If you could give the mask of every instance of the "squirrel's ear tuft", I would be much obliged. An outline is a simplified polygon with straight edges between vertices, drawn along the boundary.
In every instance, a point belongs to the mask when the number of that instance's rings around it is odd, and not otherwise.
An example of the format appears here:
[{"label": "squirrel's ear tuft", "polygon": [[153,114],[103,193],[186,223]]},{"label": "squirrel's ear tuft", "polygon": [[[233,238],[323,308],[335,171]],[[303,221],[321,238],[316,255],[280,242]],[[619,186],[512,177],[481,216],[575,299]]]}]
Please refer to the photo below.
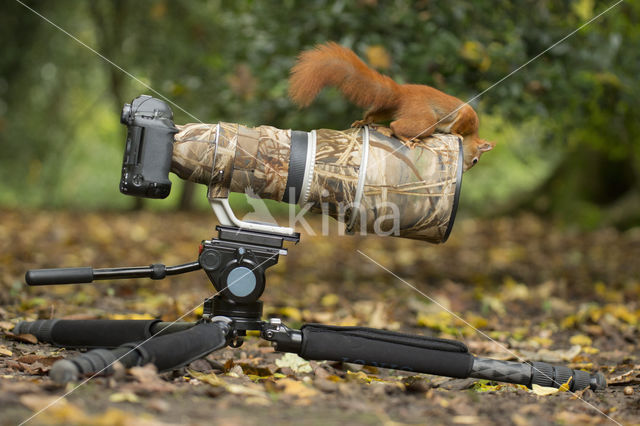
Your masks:
[{"label": "squirrel's ear tuft", "polygon": [[486,152],[491,150],[495,147],[495,143],[493,142],[488,142],[484,140],[480,140],[480,142],[478,145],[478,150],[481,152]]}]

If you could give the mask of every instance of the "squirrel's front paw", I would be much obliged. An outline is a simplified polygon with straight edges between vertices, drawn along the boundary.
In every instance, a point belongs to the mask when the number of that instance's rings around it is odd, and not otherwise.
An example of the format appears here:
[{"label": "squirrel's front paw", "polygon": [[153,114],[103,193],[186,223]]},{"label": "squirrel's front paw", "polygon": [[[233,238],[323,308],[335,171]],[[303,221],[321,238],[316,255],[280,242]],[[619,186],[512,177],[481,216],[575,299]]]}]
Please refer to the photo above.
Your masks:
[{"label": "squirrel's front paw", "polygon": [[351,125],[352,129],[353,128],[363,127],[368,124],[365,120],[355,120]]},{"label": "squirrel's front paw", "polygon": [[387,137],[394,137],[393,132],[390,128],[382,126],[376,126],[375,129],[378,132],[382,134]]}]

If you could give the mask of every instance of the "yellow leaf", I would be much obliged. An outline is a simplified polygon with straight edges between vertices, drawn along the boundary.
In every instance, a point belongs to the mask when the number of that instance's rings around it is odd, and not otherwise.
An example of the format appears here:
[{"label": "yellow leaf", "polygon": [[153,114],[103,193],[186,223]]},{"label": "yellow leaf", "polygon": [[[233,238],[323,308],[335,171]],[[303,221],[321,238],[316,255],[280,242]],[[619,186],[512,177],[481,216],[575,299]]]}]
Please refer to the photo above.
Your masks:
[{"label": "yellow leaf", "polygon": [[12,356],[12,351],[7,348],[6,346],[0,345],[0,355],[7,356]]},{"label": "yellow leaf", "polygon": [[321,305],[325,307],[330,307],[336,305],[339,301],[340,299],[338,295],[332,293],[326,295],[322,297],[321,301]]},{"label": "yellow leaf", "polygon": [[[482,52],[483,48],[481,44],[475,41],[471,40],[466,40],[463,44],[461,51],[461,56],[466,59],[475,62],[481,60]],[[501,257],[502,251],[498,251],[497,249],[493,249],[490,251],[490,255],[493,261],[499,261]]]},{"label": "yellow leaf", "polygon": [[570,338],[570,342],[572,345],[589,346],[592,344],[592,339],[589,337],[583,334],[579,334],[575,335]]},{"label": "yellow leaf", "polygon": [[584,352],[588,354],[595,354],[599,353],[599,349],[589,346],[582,348],[583,352]]},{"label": "yellow leaf", "polygon": [[278,308],[278,313],[287,317],[295,321],[302,321],[302,315],[299,309],[292,307],[284,307],[279,309]]},{"label": "yellow leaf", "polygon": [[545,337],[535,336],[530,339],[530,340],[537,343],[542,347],[548,347],[552,345],[553,344],[553,340],[552,339]]},{"label": "yellow leaf", "polygon": [[475,328],[482,328],[487,327],[488,323],[487,319],[481,316],[476,315],[472,314],[467,314],[469,315],[465,315],[465,318],[468,323]]},{"label": "yellow leaf", "polygon": [[637,325],[638,319],[636,315],[628,310],[626,306],[617,304],[612,305],[607,305],[606,310],[612,314],[618,319],[622,321],[626,322],[631,325]]},{"label": "yellow leaf", "polygon": [[37,394],[27,394],[21,396],[19,400],[21,404],[29,408],[34,411],[38,411],[46,409],[48,418],[53,420],[52,423],[69,424],[86,424],[87,416],[80,408],[64,399],[57,396],[53,396]]},{"label": "yellow leaf", "polygon": [[126,402],[135,403],[139,402],[139,398],[133,393],[131,392],[123,392],[121,393],[114,393],[109,396],[109,400],[112,402]]},{"label": "yellow leaf", "polygon": [[242,395],[254,398],[252,401],[252,405],[268,405],[269,401],[266,393],[262,390],[261,386],[252,384],[252,386],[258,386],[256,387],[247,386],[236,384],[230,384],[212,373],[201,373],[187,368],[187,372],[193,377],[203,382],[215,387],[223,387],[227,392],[238,395]]},{"label": "yellow leaf", "polygon": [[284,386],[284,393],[297,396],[299,398],[310,398],[314,397],[318,394],[317,390],[304,384],[303,382],[297,380],[289,379],[283,379],[278,382],[279,385]]},{"label": "yellow leaf", "polygon": [[561,385],[558,389],[561,392],[565,392],[569,390],[569,386],[573,378],[573,376],[570,376],[567,381]]},{"label": "yellow leaf", "polygon": [[243,395],[257,397],[267,399],[267,394],[262,389],[236,384],[229,384],[226,386],[226,390],[231,393],[237,395]]},{"label": "yellow leaf", "polygon": [[362,383],[366,383],[368,384],[372,382],[372,380],[367,374],[362,371],[355,372],[347,371],[347,379],[355,381]]},{"label": "yellow leaf", "polygon": [[482,381],[475,384],[474,389],[477,392],[484,392],[497,391],[501,389],[502,389],[503,385],[497,384],[499,385],[489,385],[488,382],[487,382]]},{"label": "yellow leaf", "polygon": [[586,21],[590,19],[593,15],[594,4],[594,0],[579,0],[572,3],[572,8],[574,12],[582,21]]},{"label": "yellow leaf", "polygon": [[288,368],[292,369],[296,373],[308,373],[312,372],[312,369],[310,363],[297,355],[293,353],[286,353],[279,359],[275,361],[276,365],[281,368]]},{"label": "yellow leaf", "polygon": [[109,408],[103,413],[92,416],[87,416],[83,422],[77,422],[80,424],[91,424],[97,426],[126,425],[145,424],[155,424],[152,422],[144,421],[147,419],[136,417],[129,413],[113,408]]},{"label": "yellow leaf", "polygon": [[192,377],[197,379],[212,386],[217,387],[226,387],[227,383],[222,379],[213,373],[203,373],[195,371],[196,370],[187,369],[187,371]]},{"label": "yellow leaf", "polygon": [[203,309],[204,311],[203,305],[199,305],[193,312],[193,314],[197,317],[201,317],[203,314]]},{"label": "yellow leaf", "polygon": [[110,319],[117,320],[141,320],[154,319],[156,318],[149,314],[111,314],[107,317]]},{"label": "yellow leaf", "polygon": [[449,313],[442,311],[434,313],[419,313],[417,317],[417,325],[439,330],[452,326],[451,325],[452,316]]},{"label": "yellow leaf", "polygon": [[385,48],[381,45],[372,45],[367,48],[366,51],[367,60],[370,65],[375,68],[384,69],[388,69],[391,64],[391,58],[389,54]]},{"label": "yellow leaf", "polygon": [[546,387],[535,384],[532,385],[532,392],[540,396],[546,396],[554,394],[560,392],[565,392],[569,390],[569,386],[574,376],[572,376],[564,383],[558,388],[550,387]]},{"label": "yellow leaf", "polygon": [[535,384],[533,384],[532,387],[532,392],[537,395],[540,396],[546,396],[554,394],[559,392],[559,389],[551,387],[546,387]]},{"label": "yellow leaf", "polygon": [[561,327],[566,329],[567,328],[571,328],[575,326],[578,321],[578,319],[576,315],[572,314],[563,319],[561,323]]}]

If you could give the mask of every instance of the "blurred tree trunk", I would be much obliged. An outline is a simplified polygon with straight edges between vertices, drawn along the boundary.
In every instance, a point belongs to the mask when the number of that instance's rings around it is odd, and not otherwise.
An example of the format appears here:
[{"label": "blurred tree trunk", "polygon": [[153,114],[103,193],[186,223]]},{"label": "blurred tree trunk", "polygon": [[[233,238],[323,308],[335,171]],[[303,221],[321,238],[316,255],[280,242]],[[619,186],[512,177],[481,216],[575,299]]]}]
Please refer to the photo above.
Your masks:
[{"label": "blurred tree trunk", "polygon": [[178,209],[184,211],[188,211],[193,209],[193,198],[195,191],[196,184],[189,181],[185,181],[179,204]]},{"label": "blurred tree trunk", "polygon": [[[95,1],[89,2],[90,14],[95,26],[96,32],[96,36],[98,43],[97,50],[107,58],[122,67],[121,58],[121,47],[125,36],[124,31],[127,25],[127,14],[128,16],[127,3],[123,0],[112,0],[110,1]],[[127,76],[121,70],[110,64],[105,63],[105,69],[108,76],[109,88],[116,107],[115,111],[119,112],[124,102],[124,92]],[[144,199],[140,197],[135,197],[133,208],[135,210],[141,210],[144,206]]]}]

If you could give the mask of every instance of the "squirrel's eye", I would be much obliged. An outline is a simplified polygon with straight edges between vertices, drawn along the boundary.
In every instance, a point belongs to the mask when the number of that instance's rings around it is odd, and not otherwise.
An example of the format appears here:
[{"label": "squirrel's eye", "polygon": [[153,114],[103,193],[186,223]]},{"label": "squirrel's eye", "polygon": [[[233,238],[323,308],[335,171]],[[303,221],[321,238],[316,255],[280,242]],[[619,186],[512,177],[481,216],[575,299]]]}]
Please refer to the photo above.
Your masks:
[{"label": "squirrel's eye", "polygon": [[474,158],[472,161],[472,162],[474,165],[478,163],[478,158]]}]

